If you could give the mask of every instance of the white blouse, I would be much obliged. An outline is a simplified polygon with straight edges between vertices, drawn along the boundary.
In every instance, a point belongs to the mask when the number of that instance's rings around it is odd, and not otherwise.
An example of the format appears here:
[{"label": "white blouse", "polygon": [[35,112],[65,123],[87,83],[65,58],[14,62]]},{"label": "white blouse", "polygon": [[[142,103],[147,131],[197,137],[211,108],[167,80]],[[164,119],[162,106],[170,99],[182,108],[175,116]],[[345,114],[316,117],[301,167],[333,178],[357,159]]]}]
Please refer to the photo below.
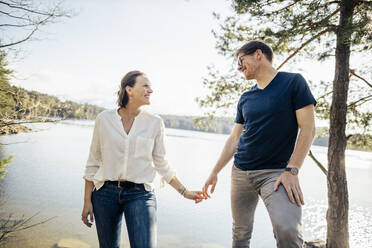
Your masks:
[{"label": "white blouse", "polygon": [[131,128],[129,134],[126,133],[121,122],[121,118],[116,109],[101,112],[96,118],[90,150],[83,178],[94,183],[94,185],[97,190],[102,187],[105,181],[127,180],[136,183],[144,183],[146,190],[152,190],[154,179],[157,171],[162,176],[163,180],[169,183],[175,174],[175,171],[170,166],[165,158],[166,153],[164,139],[164,124],[162,120],[159,116],[151,114],[146,111],[142,110],[135,118]]}]

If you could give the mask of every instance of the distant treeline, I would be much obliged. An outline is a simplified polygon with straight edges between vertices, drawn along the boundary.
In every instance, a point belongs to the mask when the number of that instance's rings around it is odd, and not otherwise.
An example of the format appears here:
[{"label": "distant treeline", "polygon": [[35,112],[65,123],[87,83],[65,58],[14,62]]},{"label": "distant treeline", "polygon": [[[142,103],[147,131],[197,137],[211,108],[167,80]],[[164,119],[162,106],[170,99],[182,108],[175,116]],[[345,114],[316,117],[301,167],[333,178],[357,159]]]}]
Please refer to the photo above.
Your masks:
[{"label": "distant treeline", "polygon": [[61,101],[56,97],[34,91],[29,91],[19,87],[12,86],[7,82],[3,80],[0,80],[0,119],[19,119],[17,120],[30,119],[40,117],[44,117],[66,119],[94,119],[98,113],[104,110],[104,108],[95,105],[87,104],[81,104],[70,101]]},{"label": "distant treeline", "polygon": [[[12,86],[5,80],[0,80],[0,122],[5,119],[12,120],[17,120],[32,119],[36,117],[42,117],[62,119],[83,119],[94,120],[98,113],[106,109],[105,108],[89,104],[81,104],[71,101],[61,101],[56,97],[34,91],[29,91],[19,87]],[[213,120],[207,120],[199,117],[191,116],[161,115],[167,128],[171,128],[215,133],[228,134],[231,132],[234,123],[232,118],[217,118]],[[372,136],[368,134],[366,139],[361,139],[361,134],[354,134],[349,137],[347,145],[348,149],[354,149],[368,151],[372,151]],[[328,129],[322,128],[318,130],[318,136],[314,142],[315,145],[327,146],[328,142]],[[194,122],[198,119],[200,121]]]},{"label": "distant treeline", "polygon": [[[215,118],[217,119],[207,121],[199,117],[193,116],[188,116],[166,115],[160,115],[164,121],[165,127],[170,128],[182,129],[189,130],[198,131],[202,131],[214,133],[227,134],[231,133],[232,128],[234,123],[232,118]],[[200,120],[197,123],[196,120]]]}]

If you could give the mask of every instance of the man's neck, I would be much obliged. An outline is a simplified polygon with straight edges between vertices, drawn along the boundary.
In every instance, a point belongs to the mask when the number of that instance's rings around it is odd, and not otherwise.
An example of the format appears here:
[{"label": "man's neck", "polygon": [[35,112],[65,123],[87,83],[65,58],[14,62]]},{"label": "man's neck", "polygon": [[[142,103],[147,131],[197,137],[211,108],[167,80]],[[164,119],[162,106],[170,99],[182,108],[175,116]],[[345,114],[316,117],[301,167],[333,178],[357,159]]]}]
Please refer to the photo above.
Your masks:
[{"label": "man's neck", "polygon": [[278,71],[270,65],[271,66],[263,67],[261,69],[256,77],[258,88],[263,89],[269,85],[270,83],[274,78],[277,75]]}]

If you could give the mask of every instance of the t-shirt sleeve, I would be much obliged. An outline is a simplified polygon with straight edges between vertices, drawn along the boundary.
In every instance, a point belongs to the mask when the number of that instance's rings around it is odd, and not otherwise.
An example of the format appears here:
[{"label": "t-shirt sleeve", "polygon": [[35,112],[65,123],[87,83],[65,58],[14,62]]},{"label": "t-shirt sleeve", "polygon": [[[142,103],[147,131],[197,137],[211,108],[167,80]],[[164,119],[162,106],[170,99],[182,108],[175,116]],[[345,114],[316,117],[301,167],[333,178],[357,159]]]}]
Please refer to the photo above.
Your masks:
[{"label": "t-shirt sleeve", "polygon": [[306,81],[301,74],[297,74],[295,77],[293,84],[292,99],[292,104],[295,110],[297,110],[311,104],[316,105],[316,101],[313,96],[309,87]]},{"label": "t-shirt sleeve", "polygon": [[244,120],[242,112],[241,101],[241,97],[240,99],[237,106],[237,112],[235,120],[235,123],[242,124],[244,124]]}]

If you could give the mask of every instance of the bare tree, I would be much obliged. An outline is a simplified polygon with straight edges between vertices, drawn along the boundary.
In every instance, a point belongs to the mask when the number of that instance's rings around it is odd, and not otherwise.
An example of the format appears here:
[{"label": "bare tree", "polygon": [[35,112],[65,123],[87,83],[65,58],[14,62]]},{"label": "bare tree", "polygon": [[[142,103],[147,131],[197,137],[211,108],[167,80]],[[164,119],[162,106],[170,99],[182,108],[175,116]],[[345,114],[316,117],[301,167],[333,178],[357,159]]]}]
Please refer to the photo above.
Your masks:
[{"label": "bare tree", "polygon": [[[29,40],[44,26],[51,23],[54,23],[64,17],[72,17],[72,11],[67,11],[62,8],[62,1],[55,3],[38,3],[32,0],[5,0],[0,2],[0,49],[8,48],[19,44]],[[18,35],[14,35],[16,30]]]},{"label": "bare tree", "polygon": [[32,223],[33,219],[40,213],[37,213],[29,217],[22,216],[21,218],[13,218],[13,214],[9,214],[7,217],[3,218],[0,217],[0,247],[1,247],[6,244],[10,237],[11,238],[15,237],[15,234],[21,231],[41,225],[57,217],[52,217],[41,221]]}]

